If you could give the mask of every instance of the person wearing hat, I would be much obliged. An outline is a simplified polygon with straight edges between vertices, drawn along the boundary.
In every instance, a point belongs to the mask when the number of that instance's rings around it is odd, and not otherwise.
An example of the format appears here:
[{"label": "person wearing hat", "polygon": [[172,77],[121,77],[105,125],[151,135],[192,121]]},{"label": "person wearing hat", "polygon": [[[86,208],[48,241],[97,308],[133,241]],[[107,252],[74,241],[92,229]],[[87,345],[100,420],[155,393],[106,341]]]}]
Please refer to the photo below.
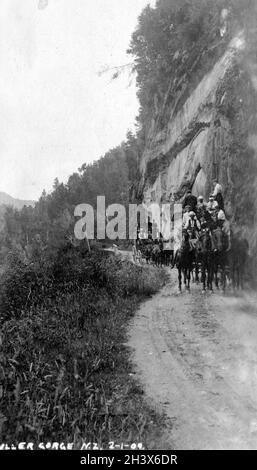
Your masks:
[{"label": "person wearing hat", "polygon": [[215,201],[214,197],[212,194],[209,198],[209,201],[207,205],[207,212],[209,219],[208,225],[211,231],[215,230],[216,229],[218,225],[218,221],[217,216],[218,218],[219,207],[217,201]]},{"label": "person wearing hat", "polygon": [[211,212],[211,214],[214,210],[219,208],[218,202],[215,199],[215,198],[214,194],[211,194],[209,198],[209,202],[207,204],[207,208],[208,212]]},{"label": "person wearing hat", "polygon": [[231,247],[231,233],[229,221],[227,219],[223,210],[220,209],[218,212],[217,219],[217,224],[222,230],[226,238],[227,242],[227,248],[226,246],[227,251],[229,251]]},{"label": "person wearing hat", "polygon": [[198,237],[200,229],[201,231],[201,226],[199,221],[198,220],[194,211],[190,211],[189,214],[189,218],[185,226],[185,230],[189,233],[189,242],[192,250],[195,249],[196,244]]},{"label": "person wearing hat", "polygon": [[203,218],[205,218],[207,209],[207,205],[204,200],[203,196],[199,196],[198,199],[196,210],[196,213],[199,221],[200,220]]},{"label": "person wearing hat", "polygon": [[190,211],[189,213],[189,217],[185,225],[185,230],[188,230],[192,232],[198,232],[201,228],[199,221],[196,216],[195,212],[194,211]]},{"label": "person wearing hat", "polygon": [[183,229],[187,223],[189,219],[189,213],[191,209],[190,210],[190,206],[185,206],[183,213],[183,218],[182,223]]},{"label": "person wearing hat", "polygon": [[220,209],[224,211],[224,201],[222,193],[222,186],[219,184],[217,179],[214,179],[213,182],[213,194],[214,198],[217,202],[218,204]]}]

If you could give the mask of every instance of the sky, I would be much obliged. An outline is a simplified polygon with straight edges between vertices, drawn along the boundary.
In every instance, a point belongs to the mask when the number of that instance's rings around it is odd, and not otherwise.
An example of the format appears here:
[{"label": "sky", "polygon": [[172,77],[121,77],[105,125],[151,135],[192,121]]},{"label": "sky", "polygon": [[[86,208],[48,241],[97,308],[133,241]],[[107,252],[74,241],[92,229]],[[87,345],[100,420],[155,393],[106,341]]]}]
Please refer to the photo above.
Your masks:
[{"label": "sky", "polygon": [[0,157],[1,169],[0,190],[20,199],[37,199],[44,189],[49,192],[56,176],[61,181],[66,182],[69,175],[76,171],[85,162],[92,162],[123,141],[129,128],[133,130],[138,108],[135,79],[131,80],[127,72],[115,81],[111,80],[111,72],[98,75],[101,70],[131,62],[132,57],[126,54],[132,34],[136,27],[138,15],[147,4],[155,5],[155,0],[0,0]]}]

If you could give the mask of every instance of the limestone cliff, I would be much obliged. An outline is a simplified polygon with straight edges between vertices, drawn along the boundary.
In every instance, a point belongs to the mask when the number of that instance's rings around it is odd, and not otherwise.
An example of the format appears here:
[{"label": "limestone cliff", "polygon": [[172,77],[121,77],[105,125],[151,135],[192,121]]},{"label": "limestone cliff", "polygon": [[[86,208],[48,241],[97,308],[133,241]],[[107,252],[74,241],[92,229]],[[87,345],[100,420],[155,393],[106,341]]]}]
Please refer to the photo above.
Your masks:
[{"label": "limestone cliff", "polygon": [[173,194],[178,202],[182,199],[187,189],[190,188],[196,196],[201,194],[208,198],[213,177],[217,177],[223,186],[227,213],[235,227],[240,229],[249,240],[252,250],[257,248],[256,192],[257,174],[256,168],[257,150],[257,82],[254,61],[248,42],[248,33],[243,29],[238,29],[224,47],[220,48],[212,60],[212,64],[208,71],[203,74],[197,84],[193,73],[182,93],[187,92],[187,99],[179,106],[180,96],[174,98],[175,106],[169,110],[170,114],[166,125],[161,130],[157,119],[153,118],[148,131],[145,148],[140,163],[140,189],[144,199],[168,202]]}]

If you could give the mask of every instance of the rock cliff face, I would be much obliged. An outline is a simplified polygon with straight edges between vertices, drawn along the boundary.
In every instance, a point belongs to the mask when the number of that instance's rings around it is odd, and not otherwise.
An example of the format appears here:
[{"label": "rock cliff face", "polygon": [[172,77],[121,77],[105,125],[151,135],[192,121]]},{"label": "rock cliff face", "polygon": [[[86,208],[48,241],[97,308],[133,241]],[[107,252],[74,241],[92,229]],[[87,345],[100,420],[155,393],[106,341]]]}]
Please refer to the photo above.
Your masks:
[{"label": "rock cliff face", "polygon": [[141,179],[140,183],[143,199],[161,202],[168,202],[173,194],[177,201],[181,201],[187,189],[190,188],[196,196],[202,194],[207,199],[211,190],[213,177],[217,177],[224,189],[226,210],[234,227],[246,235],[253,250],[257,247],[256,193],[257,173],[256,167],[257,149],[257,81],[253,59],[249,51],[246,31],[238,30],[222,53],[216,57],[211,68],[193,88],[189,80],[187,98],[177,111],[171,110],[168,122],[163,129],[159,129],[157,123],[153,120],[147,136],[146,145],[140,164]]}]

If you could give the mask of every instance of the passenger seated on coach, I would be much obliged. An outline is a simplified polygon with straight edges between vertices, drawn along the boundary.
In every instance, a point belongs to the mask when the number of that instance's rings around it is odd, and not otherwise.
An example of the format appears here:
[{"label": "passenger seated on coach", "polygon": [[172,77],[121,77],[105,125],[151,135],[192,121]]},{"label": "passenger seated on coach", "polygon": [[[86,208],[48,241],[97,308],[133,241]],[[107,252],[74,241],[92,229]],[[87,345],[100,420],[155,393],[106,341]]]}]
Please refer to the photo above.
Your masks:
[{"label": "passenger seated on coach", "polygon": [[217,179],[214,179],[213,182],[213,193],[214,197],[218,204],[220,209],[224,211],[224,201],[222,192],[222,187],[219,183]]},{"label": "passenger seated on coach", "polygon": [[230,224],[225,215],[224,211],[220,209],[218,212],[217,219],[217,224],[222,230],[226,238],[227,245],[226,249],[229,250],[231,249],[231,233]]},{"label": "passenger seated on coach", "polygon": [[185,206],[183,213],[183,215],[182,226],[185,227],[185,226],[188,221],[190,217],[189,215],[191,208],[190,210],[190,206]]},{"label": "passenger seated on coach", "polygon": [[204,200],[203,196],[199,196],[198,199],[198,201],[196,209],[196,213],[198,220],[202,220],[201,219],[206,217],[207,207],[207,205]]},{"label": "passenger seated on coach", "polygon": [[218,203],[215,199],[213,194],[211,194],[209,198],[209,202],[207,204],[207,208],[208,212],[212,213],[215,209],[219,209],[219,207]]},{"label": "passenger seated on coach", "polygon": [[197,238],[197,236],[201,228],[200,222],[199,221],[196,216],[195,212],[191,211],[189,213],[189,218],[185,225],[184,229],[191,233],[191,238]]},{"label": "passenger seated on coach", "polygon": [[210,220],[210,228],[211,230],[215,230],[218,226],[218,217],[219,209],[220,208],[216,207],[210,212],[211,217]]}]

